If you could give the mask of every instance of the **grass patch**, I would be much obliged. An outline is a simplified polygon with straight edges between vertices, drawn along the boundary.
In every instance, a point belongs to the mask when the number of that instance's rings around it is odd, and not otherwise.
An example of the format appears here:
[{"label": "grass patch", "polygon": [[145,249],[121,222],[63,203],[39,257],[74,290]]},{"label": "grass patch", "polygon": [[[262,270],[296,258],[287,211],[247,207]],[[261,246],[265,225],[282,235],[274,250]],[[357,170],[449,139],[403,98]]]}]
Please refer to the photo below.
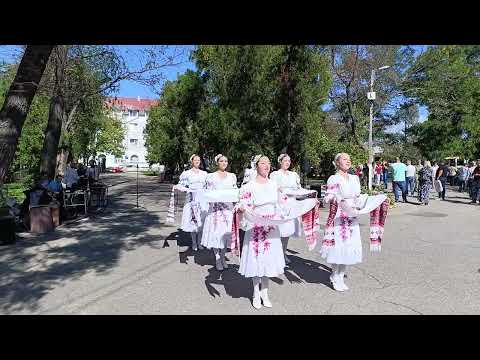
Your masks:
[{"label": "grass patch", "polygon": [[17,202],[17,203],[21,204],[25,199],[24,191],[28,190],[28,187],[23,183],[19,182],[16,182],[12,183],[4,184],[3,187],[2,192],[5,199],[9,197],[10,197],[14,198]]}]

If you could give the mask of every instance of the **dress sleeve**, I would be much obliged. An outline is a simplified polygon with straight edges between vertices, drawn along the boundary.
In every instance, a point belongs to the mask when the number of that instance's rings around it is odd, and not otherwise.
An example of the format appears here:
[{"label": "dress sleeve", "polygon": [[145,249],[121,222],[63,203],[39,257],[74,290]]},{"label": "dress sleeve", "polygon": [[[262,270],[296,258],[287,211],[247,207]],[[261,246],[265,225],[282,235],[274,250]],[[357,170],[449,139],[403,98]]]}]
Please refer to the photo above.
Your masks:
[{"label": "dress sleeve", "polygon": [[205,184],[205,188],[210,190],[213,189],[214,189],[214,181],[212,174],[208,174],[206,177]]},{"label": "dress sleeve", "polygon": [[277,172],[275,171],[271,173],[269,177],[271,180],[276,181],[277,179],[276,180],[277,176]]},{"label": "dress sleeve", "polygon": [[296,185],[297,189],[300,189],[301,187],[300,177],[299,177],[298,173],[295,172],[295,177]]},{"label": "dress sleeve", "polygon": [[188,173],[189,172],[185,171],[180,175],[179,182],[174,188],[174,189],[185,192],[187,189],[189,184],[189,180]]},{"label": "dress sleeve", "polygon": [[253,208],[253,195],[251,187],[247,184],[240,188],[239,199],[239,206],[245,208]]},{"label": "dress sleeve", "polygon": [[231,174],[232,180],[232,187],[235,189],[239,188],[237,186],[237,178],[235,174],[233,173]]},{"label": "dress sleeve", "polygon": [[183,186],[188,186],[189,183],[188,178],[188,173],[189,172],[185,171],[180,175],[179,182],[179,184]]},{"label": "dress sleeve", "polygon": [[337,201],[340,196],[340,185],[337,177],[333,175],[331,176],[330,176],[327,182],[327,186],[326,193],[324,199],[324,203],[329,203],[333,201]]},{"label": "dress sleeve", "polygon": [[355,195],[358,196],[361,194],[361,187],[360,180],[359,178],[355,176],[356,180],[355,178],[356,183],[355,188]]}]

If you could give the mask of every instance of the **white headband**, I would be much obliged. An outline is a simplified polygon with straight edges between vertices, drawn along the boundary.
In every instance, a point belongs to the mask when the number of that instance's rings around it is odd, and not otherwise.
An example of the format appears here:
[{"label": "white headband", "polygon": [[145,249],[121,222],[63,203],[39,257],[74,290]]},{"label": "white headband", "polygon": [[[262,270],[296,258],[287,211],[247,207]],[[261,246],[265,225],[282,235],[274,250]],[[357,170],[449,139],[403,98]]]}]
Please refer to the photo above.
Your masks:
[{"label": "white headband", "polygon": [[342,155],[347,153],[337,153],[334,158],[334,161],[332,162],[336,170],[338,169],[337,164],[336,164],[339,159],[341,156]]},{"label": "white headband", "polygon": [[198,156],[197,154],[193,154],[193,156],[192,154],[189,160],[191,162],[192,162],[194,158]]},{"label": "white headband", "polygon": [[253,162],[255,165],[256,167],[259,161],[262,157],[267,157],[268,160],[268,157],[264,155],[260,154],[262,155],[256,155],[254,158]]},{"label": "white headband", "polygon": [[289,155],[287,154],[281,154],[277,159],[278,163],[281,163],[284,158],[288,158],[290,159]]},{"label": "white headband", "polygon": [[222,154],[217,154],[219,155],[216,155],[214,159],[216,161],[214,162],[218,164],[219,160],[223,157],[228,161],[228,158]]}]

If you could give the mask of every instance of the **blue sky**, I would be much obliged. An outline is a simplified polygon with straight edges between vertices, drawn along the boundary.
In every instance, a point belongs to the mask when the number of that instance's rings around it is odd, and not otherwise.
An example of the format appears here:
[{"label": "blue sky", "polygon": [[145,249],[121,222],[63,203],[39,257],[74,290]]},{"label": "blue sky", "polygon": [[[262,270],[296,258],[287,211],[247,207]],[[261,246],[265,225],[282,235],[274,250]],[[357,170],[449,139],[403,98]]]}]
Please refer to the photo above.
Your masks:
[{"label": "blue sky", "polygon": [[[154,90],[149,87],[133,81],[121,81],[118,96],[127,97],[132,97],[149,98],[153,99],[158,97]],[[163,73],[166,80],[175,80],[179,74],[183,73],[189,69],[194,70],[196,66],[189,60],[189,56],[188,50],[192,48],[192,46],[184,46],[185,54],[181,60],[181,64],[174,66],[165,68]],[[136,59],[135,58],[138,54],[138,50],[146,49],[148,46],[137,45],[133,46],[122,46],[121,47],[128,62],[135,63]]]},{"label": "blue sky", "polygon": [[[117,96],[128,97],[135,97],[155,99],[159,97],[154,90],[146,86],[133,81],[122,81]],[[191,45],[184,47],[187,51],[180,64],[172,67],[165,68],[163,72],[166,80],[172,80],[176,79],[178,75],[183,73],[189,69],[195,70],[195,66],[189,59],[187,50],[193,48]],[[118,46],[118,47],[124,55],[128,63],[133,65],[138,62],[137,58],[140,50],[147,48],[149,46],[139,45],[127,45],[123,46]],[[11,62],[15,61],[22,53],[21,49],[17,46],[8,45],[6,46],[0,46],[0,61]],[[425,121],[428,115],[428,110],[424,107],[420,107],[420,121]],[[426,50],[427,46],[423,45],[414,45],[416,56]],[[397,126],[392,127],[391,131],[398,131]]]}]

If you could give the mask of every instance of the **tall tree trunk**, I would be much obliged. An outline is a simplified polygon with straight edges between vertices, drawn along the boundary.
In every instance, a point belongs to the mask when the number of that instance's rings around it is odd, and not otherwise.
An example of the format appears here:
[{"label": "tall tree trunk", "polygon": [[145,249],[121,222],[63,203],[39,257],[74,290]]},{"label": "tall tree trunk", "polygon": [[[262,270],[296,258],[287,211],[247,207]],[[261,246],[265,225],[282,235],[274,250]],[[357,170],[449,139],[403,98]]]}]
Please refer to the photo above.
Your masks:
[{"label": "tall tree trunk", "polygon": [[60,136],[61,134],[62,124],[64,112],[64,104],[62,96],[53,96],[50,102],[49,117],[47,127],[45,133],[44,143],[41,155],[40,172],[48,174],[46,176],[53,178],[55,174],[57,159],[57,154]]},{"label": "tall tree trunk", "polygon": [[28,45],[20,63],[14,80],[9,89],[2,108],[0,112],[0,184],[2,184],[12,161],[16,150],[23,126],[31,104],[51,53],[56,45]]},{"label": "tall tree trunk", "polygon": [[56,47],[53,58],[55,69],[55,86],[53,95],[50,101],[49,117],[42,150],[41,154],[40,169],[40,173],[46,173],[48,177],[55,177],[57,154],[58,148],[62,131],[63,123],[66,119],[65,101],[63,91],[64,91],[68,52],[68,47],[64,45]]},{"label": "tall tree trunk", "polygon": [[70,149],[68,148],[62,148],[59,153],[57,157],[57,166],[56,173],[59,174],[65,174],[65,172],[70,154]]}]

